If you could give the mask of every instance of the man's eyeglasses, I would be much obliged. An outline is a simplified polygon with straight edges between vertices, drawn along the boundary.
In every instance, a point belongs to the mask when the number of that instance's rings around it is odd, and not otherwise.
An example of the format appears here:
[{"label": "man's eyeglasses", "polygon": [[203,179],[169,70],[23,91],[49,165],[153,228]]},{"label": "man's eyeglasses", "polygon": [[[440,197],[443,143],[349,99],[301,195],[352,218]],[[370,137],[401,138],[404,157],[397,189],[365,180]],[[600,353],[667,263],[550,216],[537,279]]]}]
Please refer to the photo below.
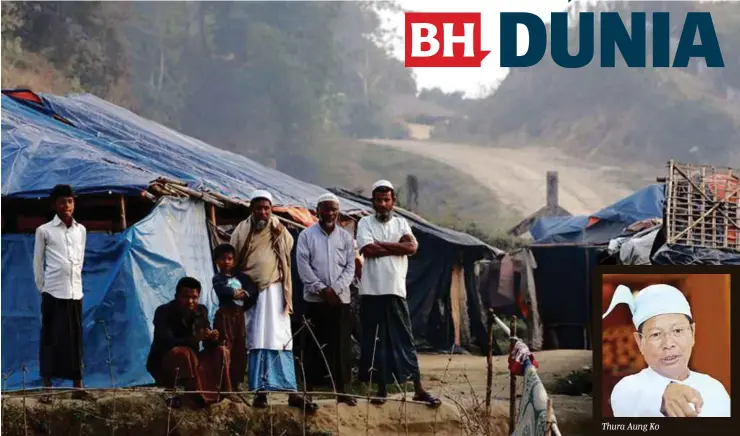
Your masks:
[{"label": "man's eyeglasses", "polygon": [[669,334],[674,340],[679,340],[685,338],[689,333],[691,329],[690,325],[680,327],[676,327],[668,331],[668,332],[660,330],[652,331],[648,334],[644,334],[640,333],[642,337],[652,344],[659,344],[663,342]]}]

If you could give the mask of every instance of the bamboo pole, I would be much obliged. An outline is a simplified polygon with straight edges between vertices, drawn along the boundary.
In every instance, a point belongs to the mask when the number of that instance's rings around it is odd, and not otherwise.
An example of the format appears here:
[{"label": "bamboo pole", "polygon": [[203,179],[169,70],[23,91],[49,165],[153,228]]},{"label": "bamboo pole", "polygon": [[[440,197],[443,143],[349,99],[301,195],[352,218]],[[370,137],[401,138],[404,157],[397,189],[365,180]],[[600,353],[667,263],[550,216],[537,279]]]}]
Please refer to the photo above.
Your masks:
[{"label": "bamboo pole", "polygon": [[494,337],[493,332],[494,321],[493,314],[493,309],[489,309],[488,326],[488,341],[487,364],[487,374],[486,397],[485,404],[486,402],[486,416],[488,424],[490,426],[491,403],[492,390],[493,372],[493,368],[492,353]]},{"label": "bamboo pole", "polygon": [[[514,431],[516,419],[516,375],[510,372],[510,390],[509,395],[510,399],[509,403],[509,433],[507,434],[512,434]],[[510,323],[510,345],[513,346],[516,342],[516,317],[512,316]]]},{"label": "bamboo pole", "polygon": [[211,204],[209,204],[209,215],[210,221],[213,226],[217,226],[216,219],[216,209],[215,205]]},{"label": "bamboo pole", "polygon": [[553,436],[553,418],[552,399],[548,397],[547,403],[546,420],[545,436]]},{"label": "bamboo pole", "polygon": [[121,222],[121,227],[123,231],[127,228],[126,209],[126,201],[124,196],[120,194],[119,199],[119,200],[121,215],[120,214]]}]

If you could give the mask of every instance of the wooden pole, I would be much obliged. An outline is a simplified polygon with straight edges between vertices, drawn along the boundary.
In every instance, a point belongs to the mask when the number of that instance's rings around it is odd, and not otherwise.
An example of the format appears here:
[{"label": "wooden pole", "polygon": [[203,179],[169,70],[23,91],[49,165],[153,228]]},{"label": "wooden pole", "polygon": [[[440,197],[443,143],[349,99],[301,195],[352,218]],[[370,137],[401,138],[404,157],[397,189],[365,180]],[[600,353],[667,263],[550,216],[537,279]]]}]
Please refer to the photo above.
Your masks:
[{"label": "wooden pole", "polygon": [[556,212],[559,206],[558,191],[558,171],[548,171],[547,174],[546,200],[546,204],[548,215],[553,216]]},{"label": "wooden pole", "polygon": [[552,420],[553,415],[552,410],[552,402],[551,398],[548,398],[547,402],[546,421],[545,436],[552,436],[553,434],[552,428],[553,424],[553,418]]},{"label": "wooden pole", "polygon": [[121,227],[124,231],[127,227],[126,212],[126,203],[125,198],[122,194],[119,198],[121,215],[120,217],[121,219]]},{"label": "wooden pole", "polygon": [[[510,395],[509,413],[509,431],[508,435],[514,433],[516,418],[516,375],[510,372],[510,390],[509,397]],[[512,316],[510,323],[510,344],[512,348],[516,342],[516,317]]]},{"label": "wooden pole", "polygon": [[488,340],[487,363],[487,375],[486,398],[485,405],[486,403],[486,414],[487,422],[490,426],[491,403],[493,373],[492,354],[494,337],[493,332],[494,321],[493,314],[493,309],[488,309]]},{"label": "wooden pole", "polygon": [[214,226],[218,225],[216,223],[216,209],[215,205],[211,204],[209,204],[209,218],[212,225]]}]

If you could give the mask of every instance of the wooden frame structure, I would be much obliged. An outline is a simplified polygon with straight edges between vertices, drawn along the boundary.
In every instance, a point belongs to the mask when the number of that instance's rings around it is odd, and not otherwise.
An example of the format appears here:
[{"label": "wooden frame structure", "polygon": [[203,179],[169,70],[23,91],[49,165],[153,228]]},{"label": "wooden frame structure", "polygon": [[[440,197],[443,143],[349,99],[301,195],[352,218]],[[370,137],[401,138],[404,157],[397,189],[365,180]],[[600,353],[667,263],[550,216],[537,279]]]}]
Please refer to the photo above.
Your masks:
[{"label": "wooden frame structure", "polygon": [[740,170],[729,168],[717,168],[707,165],[684,164],[670,161],[667,180],[665,223],[667,244],[678,244],[691,247],[699,247],[740,252]]}]

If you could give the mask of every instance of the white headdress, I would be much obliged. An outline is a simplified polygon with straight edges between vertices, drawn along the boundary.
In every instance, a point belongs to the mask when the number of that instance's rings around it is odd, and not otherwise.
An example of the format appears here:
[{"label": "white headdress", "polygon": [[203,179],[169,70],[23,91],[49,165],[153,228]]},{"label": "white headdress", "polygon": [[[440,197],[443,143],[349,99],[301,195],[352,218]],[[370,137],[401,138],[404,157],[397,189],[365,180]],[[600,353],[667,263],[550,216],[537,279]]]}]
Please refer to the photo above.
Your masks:
[{"label": "white headdress", "polygon": [[257,199],[264,199],[268,200],[271,204],[273,203],[273,199],[271,194],[268,191],[264,190],[256,190],[251,194],[250,199],[250,201],[254,201]]},{"label": "white headdress", "polygon": [[602,319],[609,315],[616,306],[621,303],[625,303],[629,306],[632,316],[633,323],[638,330],[642,323],[655,316],[665,314],[683,314],[692,317],[689,303],[683,293],[678,289],[672,286],[663,284],[655,284],[647,287],[641,290],[635,298],[630,289],[622,284],[618,286],[607,311],[603,314]]},{"label": "white headdress", "polygon": [[374,190],[380,187],[385,187],[390,189],[393,190],[394,188],[391,182],[387,180],[379,180],[372,185],[372,190]]},{"label": "white headdress", "polygon": [[333,202],[337,204],[338,206],[339,202],[339,198],[335,195],[331,193],[327,193],[320,196],[317,201],[317,205],[323,202]]}]

